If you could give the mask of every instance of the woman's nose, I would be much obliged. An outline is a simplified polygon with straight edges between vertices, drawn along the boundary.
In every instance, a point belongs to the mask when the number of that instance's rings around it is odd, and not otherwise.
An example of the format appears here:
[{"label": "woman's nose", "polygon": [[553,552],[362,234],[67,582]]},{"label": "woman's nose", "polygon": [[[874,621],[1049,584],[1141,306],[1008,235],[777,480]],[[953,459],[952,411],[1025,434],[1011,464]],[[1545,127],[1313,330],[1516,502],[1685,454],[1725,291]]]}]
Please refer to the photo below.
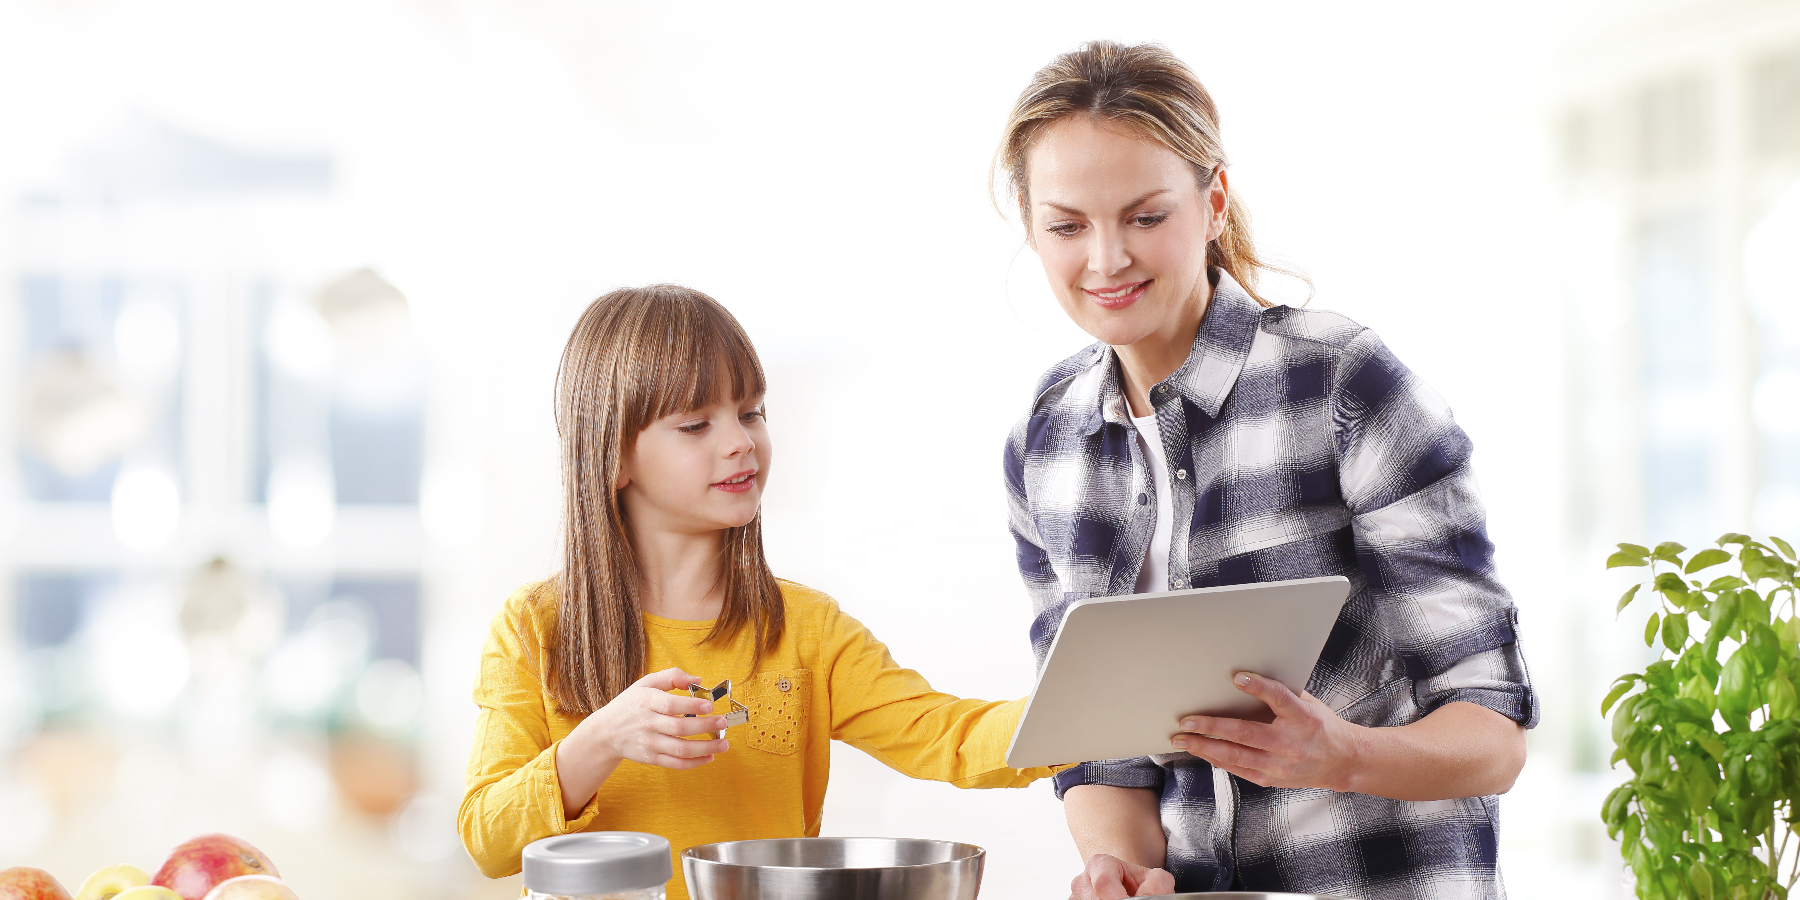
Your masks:
[{"label": "woman's nose", "polygon": [[1088,250],[1088,269],[1102,276],[1110,276],[1129,266],[1131,261],[1120,235],[1101,232],[1095,234],[1091,240]]}]

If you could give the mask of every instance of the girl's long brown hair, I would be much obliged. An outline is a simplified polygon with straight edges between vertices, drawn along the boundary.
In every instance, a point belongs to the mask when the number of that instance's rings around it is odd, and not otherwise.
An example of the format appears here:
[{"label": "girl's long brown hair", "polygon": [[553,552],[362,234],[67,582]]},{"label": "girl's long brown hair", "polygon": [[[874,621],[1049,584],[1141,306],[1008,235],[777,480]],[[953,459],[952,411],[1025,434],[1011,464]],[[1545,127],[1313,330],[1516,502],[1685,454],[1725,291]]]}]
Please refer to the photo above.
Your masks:
[{"label": "girl's long brown hair", "polygon": [[[996,169],[1005,173],[1027,230],[1031,221],[1026,161],[1030,148],[1051,124],[1069,115],[1086,114],[1106,122],[1122,125],[1161,143],[1190,164],[1202,195],[1209,190],[1217,174],[1229,164],[1219,134],[1219,118],[1214,102],[1193,72],[1167,49],[1155,44],[1126,45],[1097,40],[1059,56],[1037,72],[1016,101],[990,169],[990,186]],[[1260,305],[1272,305],[1256,291],[1261,270],[1283,273],[1312,285],[1304,275],[1259,258],[1252,239],[1249,213],[1235,192],[1228,192],[1224,232],[1207,246],[1207,264],[1227,271]]]},{"label": "girl's long brown hair", "polygon": [[[664,416],[708,406],[728,396],[739,400],[765,392],[765,376],[751,342],[735,318],[708,295],[676,284],[614,290],[594,301],[578,320],[565,348],[557,376],[556,401],[563,493],[563,565],[559,574],[539,588],[538,603],[553,588],[557,612],[548,655],[548,693],[563,711],[587,716],[645,674],[647,662],[639,565],[616,485],[622,460],[644,428]],[[756,635],[752,668],[780,640],[785,612],[780,589],[764,557],[759,514],[749,524],[726,530],[722,550],[723,608],[705,642],[731,638],[748,625]]]}]

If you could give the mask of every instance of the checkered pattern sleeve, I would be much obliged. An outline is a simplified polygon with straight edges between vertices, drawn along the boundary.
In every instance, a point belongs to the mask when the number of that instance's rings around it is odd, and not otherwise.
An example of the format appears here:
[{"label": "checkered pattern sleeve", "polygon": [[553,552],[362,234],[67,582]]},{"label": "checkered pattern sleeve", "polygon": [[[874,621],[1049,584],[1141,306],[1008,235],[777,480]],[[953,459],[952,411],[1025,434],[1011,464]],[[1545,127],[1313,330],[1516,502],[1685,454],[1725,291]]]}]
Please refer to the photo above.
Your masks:
[{"label": "checkered pattern sleeve", "polygon": [[1414,684],[1415,703],[1426,713],[1454,700],[1478,703],[1530,727],[1537,717],[1516,636],[1516,611],[1506,590],[1495,578],[1492,545],[1486,534],[1484,512],[1470,464],[1472,445],[1441,398],[1399,362],[1372,331],[1362,330],[1345,349],[1333,395],[1341,490],[1350,512],[1358,565],[1366,580],[1380,635]]}]

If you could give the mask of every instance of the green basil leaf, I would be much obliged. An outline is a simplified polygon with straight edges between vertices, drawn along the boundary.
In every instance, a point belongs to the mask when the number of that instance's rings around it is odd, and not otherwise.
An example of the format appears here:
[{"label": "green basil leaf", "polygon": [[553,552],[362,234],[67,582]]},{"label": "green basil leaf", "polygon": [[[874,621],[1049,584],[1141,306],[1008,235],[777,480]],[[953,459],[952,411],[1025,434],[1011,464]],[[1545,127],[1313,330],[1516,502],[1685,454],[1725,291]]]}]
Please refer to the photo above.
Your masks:
[{"label": "green basil leaf", "polygon": [[1749,536],[1737,533],[1727,533],[1719,538],[1716,543],[1721,547],[1727,544],[1748,544],[1753,541]]},{"label": "green basil leaf", "polygon": [[1708,631],[1708,655],[1715,655],[1717,642],[1729,635],[1736,622],[1739,604],[1738,595],[1735,590],[1728,590],[1721,593],[1719,599],[1713,603],[1709,620],[1712,624]]},{"label": "green basil leaf", "polygon": [[1796,695],[1795,686],[1785,673],[1778,672],[1767,683],[1766,689],[1770,708],[1769,713],[1771,719],[1789,719],[1800,715],[1800,699]]},{"label": "green basil leaf", "polygon": [[1741,646],[1732,655],[1723,668],[1718,689],[1718,704],[1720,713],[1733,728],[1746,729],[1748,713],[1754,704],[1755,689],[1750,654]]},{"label": "green basil leaf", "polygon": [[1800,558],[1797,558],[1794,548],[1786,541],[1778,537],[1771,536],[1770,540],[1781,552],[1785,556],[1791,561],[1800,562]]},{"label": "green basil leaf", "polygon": [[1630,682],[1626,682],[1615,685],[1602,701],[1601,708],[1602,717],[1606,716],[1613,704],[1622,696],[1633,688],[1634,684]]},{"label": "green basil leaf", "polygon": [[1710,724],[1710,712],[1716,703],[1716,698],[1713,691],[1711,682],[1701,673],[1695,673],[1690,679],[1683,683],[1680,696],[1694,701],[1704,707],[1706,711],[1706,721]]},{"label": "green basil leaf", "polygon": [[1622,596],[1617,605],[1615,611],[1616,616],[1625,609],[1634,598],[1642,584],[1633,584]]},{"label": "green basil leaf", "polygon": [[1682,613],[1672,613],[1665,618],[1661,629],[1664,646],[1675,652],[1679,652],[1686,645],[1689,633],[1687,616]]},{"label": "green basil leaf", "polygon": [[1781,653],[1780,642],[1769,625],[1758,623],[1749,627],[1745,646],[1750,649],[1762,672],[1775,672]]},{"label": "green basil leaf", "polygon": [[1683,568],[1684,572],[1690,574],[1712,566],[1729,561],[1732,556],[1722,549],[1708,548],[1700,551],[1691,558]]},{"label": "green basil leaf", "polygon": [[1696,736],[1696,741],[1716,763],[1722,760],[1726,751],[1724,743],[1714,734],[1707,733]]},{"label": "green basil leaf", "polygon": [[1627,553],[1623,550],[1610,555],[1606,562],[1606,569],[1634,566],[1640,567],[1649,565],[1644,557]]},{"label": "green basil leaf", "polygon": [[1689,869],[1688,876],[1689,882],[1702,900],[1713,900],[1714,888],[1711,874],[1703,863],[1697,859]]},{"label": "green basil leaf", "polygon": [[1747,587],[1747,582],[1735,576],[1721,576],[1708,585],[1705,590],[1715,593]]},{"label": "green basil leaf", "polygon": [[1759,745],[1756,752],[1751,758],[1747,766],[1750,784],[1759,799],[1770,795],[1774,790],[1777,771],[1769,758],[1766,747]]},{"label": "green basil leaf", "polygon": [[1768,574],[1771,568],[1763,554],[1751,547],[1746,547],[1739,556],[1746,578],[1753,582],[1760,580]]},{"label": "green basil leaf", "polygon": [[1686,551],[1686,547],[1674,541],[1667,541],[1658,544],[1651,553],[1652,558],[1670,562],[1680,566],[1679,554]]},{"label": "green basil leaf", "polygon": [[1652,613],[1646,624],[1644,637],[1644,641],[1647,647],[1654,647],[1658,630],[1660,626],[1660,615],[1657,613]]}]

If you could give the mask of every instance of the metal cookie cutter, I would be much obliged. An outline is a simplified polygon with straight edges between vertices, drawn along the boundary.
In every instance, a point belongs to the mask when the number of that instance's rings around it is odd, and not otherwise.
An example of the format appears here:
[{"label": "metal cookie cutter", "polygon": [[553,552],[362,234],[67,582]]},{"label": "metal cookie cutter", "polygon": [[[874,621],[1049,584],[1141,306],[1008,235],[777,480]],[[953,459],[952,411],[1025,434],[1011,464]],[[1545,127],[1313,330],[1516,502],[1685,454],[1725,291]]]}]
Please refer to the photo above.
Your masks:
[{"label": "metal cookie cutter", "polygon": [[[732,726],[743,725],[748,722],[749,714],[748,708],[730,697],[731,682],[727,679],[709,690],[697,682],[691,683],[688,688],[690,695],[699,698],[708,698],[716,704],[721,698],[729,700],[730,710],[724,717],[724,727],[716,735],[722,737],[725,730]],[[695,717],[692,713],[685,717]]]}]

